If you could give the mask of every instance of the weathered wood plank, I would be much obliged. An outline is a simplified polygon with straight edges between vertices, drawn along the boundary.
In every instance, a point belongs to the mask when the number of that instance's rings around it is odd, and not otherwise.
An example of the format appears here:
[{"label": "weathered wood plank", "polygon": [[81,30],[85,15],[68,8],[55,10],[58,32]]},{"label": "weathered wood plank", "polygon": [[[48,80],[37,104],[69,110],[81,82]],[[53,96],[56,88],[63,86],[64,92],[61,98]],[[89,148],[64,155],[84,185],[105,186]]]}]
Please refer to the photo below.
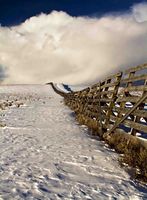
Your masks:
[{"label": "weathered wood plank", "polygon": [[121,83],[134,82],[135,81],[146,80],[147,78],[147,74],[142,74],[144,75],[135,76],[131,78],[126,78],[121,80]]},{"label": "weathered wood plank", "polygon": [[[92,118],[95,117],[97,119],[99,119],[100,117],[100,113],[98,112],[92,112],[87,109],[85,109],[85,111],[84,109],[82,113],[84,113],[84,115]],[[103,120],[105,119],[105,115],[101,114],[101,117]]]},{"label": "weathered wood plank", "polygon": [[[114,99],[110,98],[102,98],[101,97],[100,102],[110,103],[108,102],[114,101]],[[97,99],[88,99],[88,103],[98,103],[99,101],[98,97]]]},{"label": "weathered wood plank", "polygon": [[119,81],[116,81],[116,82],[105,84],[101,86],[101,89],[108,87],[113,87],[119,84]]},{"label": "weathered wood plank", "polygon": [[147,63],[144,63],[144,64],[136,66],[137,67],[132,67],[126,70],[124,73],[125,74],[132,72],[135,72],[140,70],[147,69]]},{"label": "weathered wood plank", "polygon": [[[100,112],[99,109],[99,105],[96,106],[90,105],[86,108],[91,112],[96,113]],[[103,109],[102,107],[100,108],[101,112],[106,111],[104,112],[108,111],[109,108],[107,106],[103,106]],[[92,107],[89,107],[90,106]]]},{"label": "weathered wood plank", "polygon": [[[138,96],[132,96],[130,97],[118,97],[116,101],[117,103],[120,102],[126,102],[135,103],[141,98]],[[146,99],[141,103],[147,103],[147,99]]]},{"label": "weathered wood plank", "polygon": [[102,98],[101,97],[100,102],[104,102],[108,103],[114,101],[114,98]]},{"label": "weathered wood plank", "polygon": [[137,86],[130,86],[126,88],[122,89],[124,88],[122,88],[121,92],[125,92],[136,91],[147,91],[147,86],[141,85]]},{"label": "weathered wood plank", "polygon": [[[147,110],[136,110],[132,112],[131,115],[142,117],[147,118]],[[121,109],[117,107],[114,107],[113,110],[113,112],[119,112],[119,110],[122,114],[126,114],[130,109],[131,111],[131,108],[121,108]]]},{"label": "weathered wood plank", "polygon": [[101,91],[101,93],[99,94],[104,95],[112,95],[114,91],[112,90],[104,90],[106,91]]},{"label": "weathered wood plank", "polygon": [[113,101],[110,102],[108,111],[107,111],[105,120],[105,124],[108,124],[110,120],[110,115],[114,113],[112,113],[113,108],[115,105],[115,100],[116,100],[119,87],[121,78],[122,77],[122,73],[120,73],[119,76],[117,76],[115,81],[119,82],[118,83],[114,88],[112,96]]},{"label": "weathered wood plank", "polygon": [[[133,120],[126,120],[128,119],[125,120],[121,123],[119,124],[123,124],[131,128],[133,128],[139,131],[143,131],[143,132],[147,133],[147,125],[132,121]],[[121,120],[121,118],[117,118],[117,117],[111,115],[111,120],[116,121],[117,120]]]},{"label": "weathered wood plank", "polygon": [[[120,104],[120,108],[121,108],[119,113],[118,114],[118,119],[119,117],[122,118],[123,116],[121,112],[121,109],[125,108],[126,104],[126,102],[125,101],[121,101]],[[121,97],[121,98],[126,97],[126,93],[128,96],[128,92],[127,92],[123,90],[121,95],[121,92],[118,96],[118,98]],[[128,74],[127,75],[129,79],[133,77],[134,77],[135,73],[136,72],[131,72]],[[132,86],[132,82],[127,82],[125,85],[126,89],[127,88]],[[123,95],[122,97],[120,96]]]}]

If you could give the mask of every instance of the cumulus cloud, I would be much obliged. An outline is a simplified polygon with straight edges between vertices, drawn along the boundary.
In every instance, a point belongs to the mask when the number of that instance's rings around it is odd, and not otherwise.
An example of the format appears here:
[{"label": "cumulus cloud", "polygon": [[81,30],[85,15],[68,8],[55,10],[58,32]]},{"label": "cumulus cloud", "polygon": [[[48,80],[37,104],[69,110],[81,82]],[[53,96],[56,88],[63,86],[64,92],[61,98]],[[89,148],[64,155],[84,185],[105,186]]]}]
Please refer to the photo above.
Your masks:
[{"label": "cumulus cloud", "polygon": [[57,82],[62,82],[70,84],[82,84],[96,82],[109,74],[125,68],[125,67],[143,63],[147,61],[147,13],[146,15],[147,4],[136,4],[129,13],[125,14],[125,13],[118,16],[114,15],[105,16],[100,18],[76,17],[72,17],[64,12],[60,12],[54,11],[49,14],[42,14],[38,16],[32,17],[20,25],[12,27],[0,27],[0,64],[8,67],[8,76],[3,83],[44,83],[52,81]]},{"label": "cumulus cloud", "polygon": [[142,3],[138,4],[133,7],[133,13],[135,18],[138,22],[142,22],[147,21],[147,3],[143,2],[145,3]]}]

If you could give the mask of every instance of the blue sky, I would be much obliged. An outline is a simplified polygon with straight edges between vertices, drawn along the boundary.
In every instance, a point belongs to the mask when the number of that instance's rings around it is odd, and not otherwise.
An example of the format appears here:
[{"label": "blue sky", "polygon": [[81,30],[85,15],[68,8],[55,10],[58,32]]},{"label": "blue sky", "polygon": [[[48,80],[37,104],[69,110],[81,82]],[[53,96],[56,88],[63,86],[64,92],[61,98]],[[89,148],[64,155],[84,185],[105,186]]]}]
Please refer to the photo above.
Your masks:
[{"label": "blue sky", "polygon": [[41,12],[45,13],[49,13],[54,10],[61,11],[63,11],[67,13],[72,16],[91,16],[95,15],[100,16],[107,13],[114,12],[121,12],[125,11],[130,10],[131,6],[134,4],[142,2],[146,2],[147,1],[133,0],[0,0],[0,24],[3,26],[9,26],[18,24],[24,21],[32,16],[40,14]]}]

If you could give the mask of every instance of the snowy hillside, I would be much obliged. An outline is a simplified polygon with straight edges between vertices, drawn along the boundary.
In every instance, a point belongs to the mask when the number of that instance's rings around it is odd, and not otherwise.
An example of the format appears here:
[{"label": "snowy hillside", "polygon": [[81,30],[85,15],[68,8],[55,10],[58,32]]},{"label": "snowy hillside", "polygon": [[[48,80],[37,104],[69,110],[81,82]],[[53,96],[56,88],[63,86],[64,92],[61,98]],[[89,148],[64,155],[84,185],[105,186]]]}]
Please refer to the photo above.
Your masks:
[{"label": "snowy hillside", "polygon": [[132,181],[127,173],[119,166],[117,154],[107,148],[103,142],[94,139],[87,135],[88,131],[86,127],[78,125],[74,118],[71,110],[64,106],[63,99],[53,91],[49,85],[42,86],[40,85],[16,85],[12,86],[0,86],[0,100],[1,104],[5,102],[5,106],[0,111],[0,124],[4,124],[0,129],[0,150],[1,154],[0,161],[0,199],[9,200],[13,199],[18,200],[24,199],[31,200],[48,199],[57,200],[63,199],[66,200],[74,199],[91,200],[105,199],[113,200],[117,199],[122,200],[132,200],[147,199],[147,189],[137,185]]}]

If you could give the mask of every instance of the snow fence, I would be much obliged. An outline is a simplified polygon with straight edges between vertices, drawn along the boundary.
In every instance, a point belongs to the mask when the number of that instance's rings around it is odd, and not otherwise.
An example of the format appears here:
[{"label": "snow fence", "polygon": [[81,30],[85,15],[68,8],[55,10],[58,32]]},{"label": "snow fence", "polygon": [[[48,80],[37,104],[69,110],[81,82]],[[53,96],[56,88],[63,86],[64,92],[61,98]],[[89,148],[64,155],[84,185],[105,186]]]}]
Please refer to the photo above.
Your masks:
[{"label": "snow fence", "polygon": [[118,151],[125,154],[124,158],[126,162],[136,168],[137,176],[144,177],[143,179],[147,180],[147,144],[146,140],[139,139],[137,136],[145,138],[147,137],[147,63],[142,65],[128,69],[126,71],[117,73],[94,85],[83,90],[76,92],[71,92],[67,93],[60,91],[51,83],[54,90],[59,94],[63,96],[65,100],[65,104],[69,106],[75,112],[77,120],[82,124],[87,125],[91,130],[92,128],[94,134],[99,136],[104,139],[112,146]]}]

